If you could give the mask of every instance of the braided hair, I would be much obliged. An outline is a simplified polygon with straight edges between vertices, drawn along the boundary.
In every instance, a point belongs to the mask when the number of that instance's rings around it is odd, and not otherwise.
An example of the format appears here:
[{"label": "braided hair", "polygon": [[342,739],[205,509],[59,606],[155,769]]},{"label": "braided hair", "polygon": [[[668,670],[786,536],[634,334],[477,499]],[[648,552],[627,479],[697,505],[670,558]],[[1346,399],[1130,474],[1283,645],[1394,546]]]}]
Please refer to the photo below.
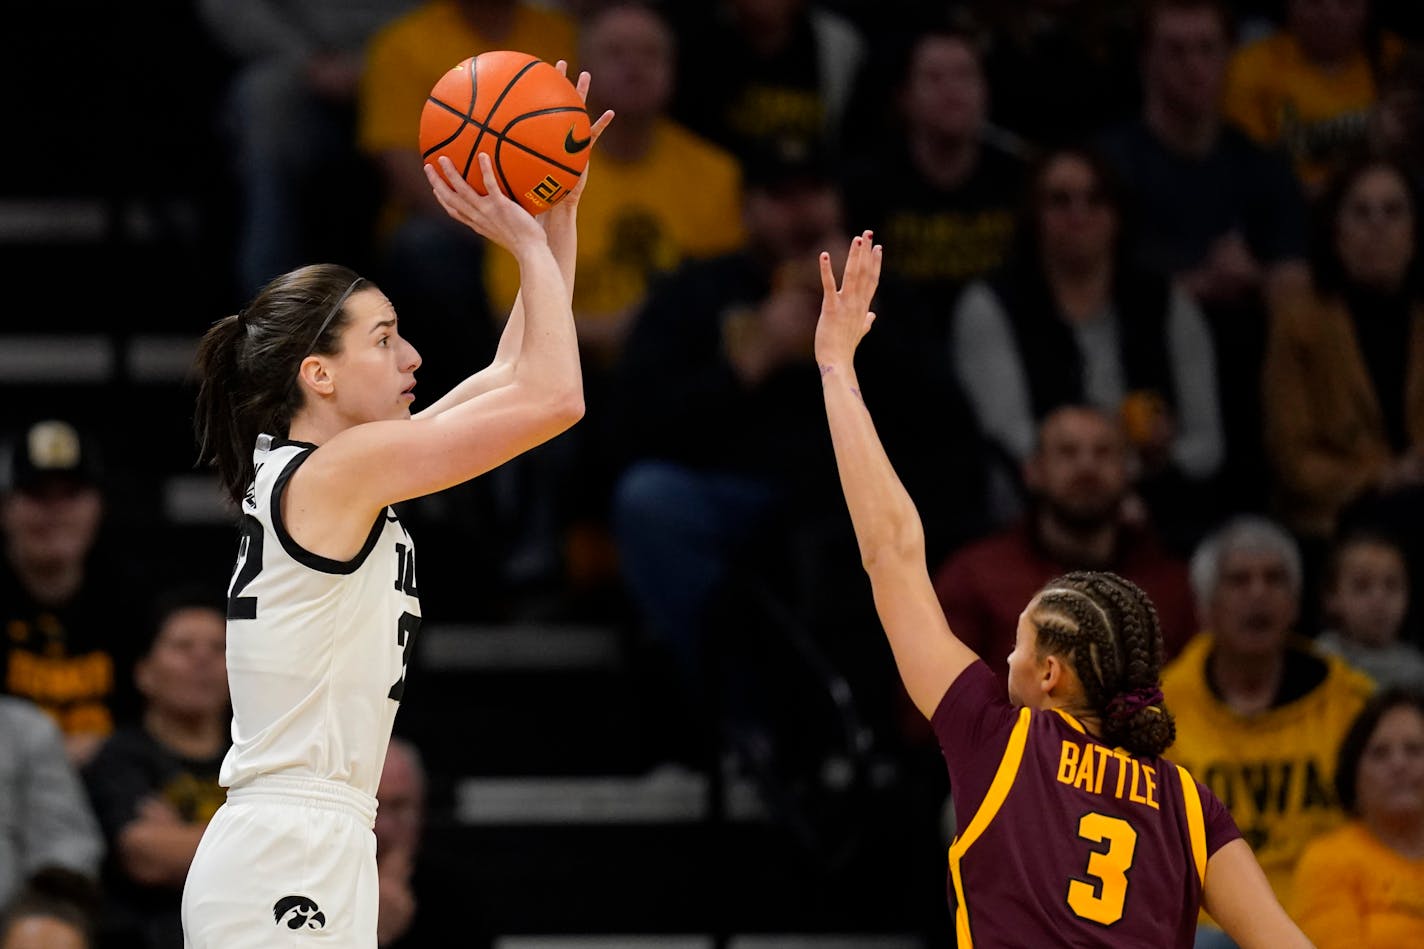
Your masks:
[{"label": "braided hair", "polygon": [[1039,593],[1031,618],[1037,630],[1038,655],[1057,654],[1071,664],[1082,683],[1088,707],[1098,716],[1104,741],[1139,756],[1150,757],[1162,754],[1175,740],[1175,720],[1163,704],[1159,686],[1163,647],[1156,610],[1147,595],[1135,584],[1111,572],[1074,571],[1050,582]]}]

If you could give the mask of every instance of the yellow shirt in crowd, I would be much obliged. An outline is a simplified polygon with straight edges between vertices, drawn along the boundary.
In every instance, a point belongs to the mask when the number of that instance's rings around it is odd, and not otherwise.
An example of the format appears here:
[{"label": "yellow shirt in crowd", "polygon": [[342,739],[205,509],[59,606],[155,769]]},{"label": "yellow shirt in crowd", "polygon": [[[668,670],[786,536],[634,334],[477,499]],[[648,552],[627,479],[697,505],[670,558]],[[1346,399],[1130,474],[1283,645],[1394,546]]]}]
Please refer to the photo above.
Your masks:
[{"label": "yellow shirt in crowd", "polygon": [[[1338,68],[1326,71],[1307,59],[1293,35],[1282,31],[1241,48],[1232,58],[1226,80],[1224,108],[1226,116],[1263,145],[1284,148],[1295,163],[1297,174],[1306,185],[1315,186],[1324,181],[1334,157],[1365,139],[1368,113],[1378,94],[1372,65],[1363,51]],[[1383,66],[1389,66],[1403,51],[1403,43],[1395,36],[1386,36],[1383,45]]]},{"label": "yellow shirt in crowd", "polygon": [[1409,859],[1383,845],[1360,821],[1352,821],[1309,844],[1301,858],[1295,874],[1293,916],[1318,949],[1394,949],[1406,946],[1424,946],[1424,859]]},{"label": "yellow shirt in crowd", "polygon": [[[596,154],[591,167],[595,179],[579,205],[579,241],[573,310],[580,320],[612,319],[643,299],[651,276],[671,270],[687,258],[705,257],[735,250],[743,241],[740,170],[733,156],[671,121],[663,119],[656,128],[651,148],[642,159],[626,163],[606,154]],[[486,285],[495,312],[507,312],[519,288],[519,270],[512,256],[499,248],[486,255]]]},{"label": "yellow shirt in crowd", "polygon": [[[1212,790],[1228,809],[1260,863],[1282,905],[1290,906],[1290,883],[1296,863],[1309,840],[1338,826],[1344,818],[1334,791],[1334,772],[1338,745],[1375,687],[1369,678],[1333,656],[1316,655],[1329,667],[1326,677],[1313,691],[1291,702],[1248,717],[1236,714],[1213,694],[1206,677],[1206,661],[1212,650],[1213,636],[1204,632],[1193,639],[1164,671],[1162,686],[1168,706],[1177,721],[1177,740],[1166,754]],[[1296,641],[1291,648],[1313,650],[1307,641]]]},{"label": "yellow shirt in crowd", "polygon": [[362,149],[373,155],[387,150],[417,149],[420,115],[431,89],[444,73],[467,58],[492,49],[509,49],[530,53],[552,64],[561,58],[573,65],[576,49],[576,27],[569,17],[519,3],[510,33],[496,40],[476,32],[451,0],[432,0],[388,25],[371,38],[360,92],[359,141]]}]

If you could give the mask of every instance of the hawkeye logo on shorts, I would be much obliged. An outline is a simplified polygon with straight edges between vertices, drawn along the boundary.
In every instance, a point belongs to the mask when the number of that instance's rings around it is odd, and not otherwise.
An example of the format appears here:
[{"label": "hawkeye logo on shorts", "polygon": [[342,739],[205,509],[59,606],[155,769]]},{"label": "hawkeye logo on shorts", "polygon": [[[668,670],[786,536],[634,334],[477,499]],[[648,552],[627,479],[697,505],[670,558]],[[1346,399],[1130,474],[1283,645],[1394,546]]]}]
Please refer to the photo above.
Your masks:
[{"label": "hawkeye logo on shorts", "polygon": [[325,922],[325,917],[315,902],[308,897],[296,895],[290,895],[277,900],[273,909],[275,923],[279,925],[285,921],[288,928],[294,930],[305,928],[312,929],[323,929]]}]

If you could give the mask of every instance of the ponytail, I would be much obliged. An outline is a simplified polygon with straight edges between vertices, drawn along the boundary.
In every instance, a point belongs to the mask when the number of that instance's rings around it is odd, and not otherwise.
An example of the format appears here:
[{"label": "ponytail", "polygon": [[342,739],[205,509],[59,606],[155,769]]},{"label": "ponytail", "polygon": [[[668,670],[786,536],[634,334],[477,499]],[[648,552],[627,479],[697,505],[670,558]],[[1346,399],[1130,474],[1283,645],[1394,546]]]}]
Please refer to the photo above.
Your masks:
[{"label": "ponytail", "polygon": [[252,450],[256,434],[244,431],[241,418],[234,403],[233,393],[241,391],[239,351],[245,334],[241,315],[230,315],[214,323],[203,337],[198,348],[195,367],[200,382],[194,421],[198,450],[198,464],[215,466],[225,492],[238,505],[253,476]]},{"label": "ponytail", "polygon": [[203,337],[196,354],[196,369],[200,382],[195,414],[195,433],[199,448],[198,463],[214,465],[227,495],[239,506],[255,475],[252,456],[258,434],[287,437],[292,419],[303,404],[304,394],[295,381],[302,361],[311,354],[328,355],[338,352],[347,320],[346,303],[353,292],[375,287],[344,266],[322,264],[300,268],[273,279],[241,313],[218,320]]},{"label": "ponytail", "polygon": [[1119,694],[1108,702],[1102,719],[1103,737],[1107,743],[1125,748],[1133,754],[1150,757],[1161,755],[1174,743],[1176,733],[1174,716],[1167,710],[1161,689],[1155,686]]}]

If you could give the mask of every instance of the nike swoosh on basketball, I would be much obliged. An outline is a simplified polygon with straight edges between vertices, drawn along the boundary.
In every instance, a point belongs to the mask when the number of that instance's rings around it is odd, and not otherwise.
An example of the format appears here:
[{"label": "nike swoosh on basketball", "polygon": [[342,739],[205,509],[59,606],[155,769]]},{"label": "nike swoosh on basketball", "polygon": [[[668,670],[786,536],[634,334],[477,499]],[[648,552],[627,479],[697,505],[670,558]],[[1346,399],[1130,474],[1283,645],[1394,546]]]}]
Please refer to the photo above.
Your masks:
[{"label": "nike swoosh on basketball", "polygon": [[570,154],[575,154],[583,150],[588,147],[591,141],[591,136],[581,139],[575,138],[572,126],[565,137],[564,148]]}]

